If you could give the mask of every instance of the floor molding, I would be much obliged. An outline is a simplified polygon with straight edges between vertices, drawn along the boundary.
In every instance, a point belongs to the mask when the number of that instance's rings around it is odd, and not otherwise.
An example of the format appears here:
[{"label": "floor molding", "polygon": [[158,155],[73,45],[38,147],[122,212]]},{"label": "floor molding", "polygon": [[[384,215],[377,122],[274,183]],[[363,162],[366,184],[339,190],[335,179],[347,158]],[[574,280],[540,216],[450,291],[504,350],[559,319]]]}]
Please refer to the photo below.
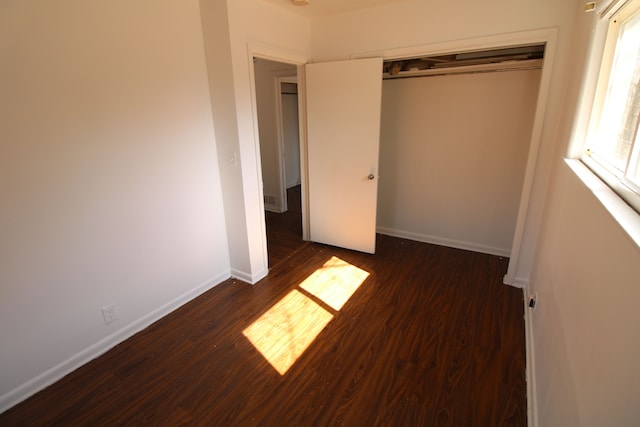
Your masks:
[{"label": "floor molding", "polygon": [[255,284],[262,279],[268,275],[268,269],[262,271],[258,273],[254,274],[247,273],[236,269],[231,269],[231,276],[242,281],[246,282],[250,284]]},{"label": "floor molding", "polygon": [[423,234],[405,231],[391,228],[381,227],[377,227],[376,231],[381,234],[427,243],[477,252],[506,257],[510,257],[510,248],[501,248],[468,242],[461,241]]}]

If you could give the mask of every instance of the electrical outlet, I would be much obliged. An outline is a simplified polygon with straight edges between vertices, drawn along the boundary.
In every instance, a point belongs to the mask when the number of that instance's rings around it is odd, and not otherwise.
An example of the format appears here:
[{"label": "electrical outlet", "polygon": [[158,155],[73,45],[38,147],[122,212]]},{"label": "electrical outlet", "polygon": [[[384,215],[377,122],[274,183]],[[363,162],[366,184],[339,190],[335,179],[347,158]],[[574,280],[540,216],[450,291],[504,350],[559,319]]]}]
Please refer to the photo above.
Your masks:
[{"label": "electrical outlet", "polygon": [[102,312],[105,324],[106,325],[107,325],[118,319],[117,311],[116,310],[115,305],[112,305],[102,308]]}]

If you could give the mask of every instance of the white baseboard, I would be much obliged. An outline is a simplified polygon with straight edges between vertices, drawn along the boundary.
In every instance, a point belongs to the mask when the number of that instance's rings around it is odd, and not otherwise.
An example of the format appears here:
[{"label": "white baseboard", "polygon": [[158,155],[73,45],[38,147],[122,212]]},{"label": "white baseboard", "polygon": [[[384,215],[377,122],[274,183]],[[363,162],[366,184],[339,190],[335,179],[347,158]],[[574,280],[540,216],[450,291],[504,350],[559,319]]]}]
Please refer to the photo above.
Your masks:
[{"label": "white baseboard", "polygon": [[226,272],[212,278],[188,291],[117,331],[42,373],[16,388],[0,397],[0,413],[1,413],[61,379],[68,374],[96,358],[168,314],[212,288],[230,277],[230,273]]},{"label": "white baseboard", "polygon": [[277,203],[278,199],[275,195],[265,194],[263,195],[264,205],[264,209],[267,211],[278,213],[282,213],[283,211],[282,207],[281,205]]},{"label": "white baseboard", "polygon": [[529,285],[529,280],[528,278],[520,277],[511,277],[507,275],[505,275],[503,279],[503,283],[517,288],[524,289],[528,289]]},{"label": "white baseboard", "polygon": [[233,277],[248,283],[251,284],[255,284],[263,278],[268,274],[268,269],[262,271],[255,274],[248,273],[235,269],[231,269],[231,277]]},{"label": "white baseboard", "polygon": [[533,311],[528,305],[528,297],[526,289],[523,289],[524,300],[525,320],[526,369],[527,397],[527,425],[531,427],[538,427],[537,391],[536,386],[535,363],[535,350],[532,319]]},{"label": "white baseboard", "polygon": [[269,204],[265,203],[264,205],[264,209],[267,211],[277,213],[283,213],[283,211],[281,207],[277,205],[273,204]]},{"label": "white baseboard", "polygon": [[377,227],[377,232],[381,234],[427,243],[450,247],[505,257],[509,257],[511,253],[511,248],[501,248],[485,245],[470,242],[466,242],[429,235],[422,234],[382,227]]}]

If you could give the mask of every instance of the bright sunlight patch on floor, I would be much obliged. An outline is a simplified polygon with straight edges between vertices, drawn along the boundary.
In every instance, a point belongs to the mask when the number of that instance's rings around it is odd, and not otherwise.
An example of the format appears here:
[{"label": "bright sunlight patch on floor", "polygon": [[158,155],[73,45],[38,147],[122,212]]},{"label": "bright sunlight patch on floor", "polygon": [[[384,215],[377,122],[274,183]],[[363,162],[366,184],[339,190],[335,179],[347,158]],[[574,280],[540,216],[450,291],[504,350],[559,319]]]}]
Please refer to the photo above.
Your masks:
[{"label": "bright sunlight patch on floor", "polygon": [[284,375],[332,319],[334,315],[311,298],[306,293],[320,300],[338,312],[369,275],[369,273],[337,257],[333,257],[298,285],[301,290],[295,289],[290,292],[243,331],[243,335],[258,349],[265,358],[280,374]]},{"label": "bright sunlight patch on floor", "polygon": [[334,256],[319,269],[313,273],[298,286],[321,300],[338,312],[369,275],[369,273],[353,265]]},{"label": "bright sunlight patch on floor", "polygon": [[293,290],[272,307],[250,326],[242,332],[281,375],[284,375],[333,317],[333,315],[298,290]]}]

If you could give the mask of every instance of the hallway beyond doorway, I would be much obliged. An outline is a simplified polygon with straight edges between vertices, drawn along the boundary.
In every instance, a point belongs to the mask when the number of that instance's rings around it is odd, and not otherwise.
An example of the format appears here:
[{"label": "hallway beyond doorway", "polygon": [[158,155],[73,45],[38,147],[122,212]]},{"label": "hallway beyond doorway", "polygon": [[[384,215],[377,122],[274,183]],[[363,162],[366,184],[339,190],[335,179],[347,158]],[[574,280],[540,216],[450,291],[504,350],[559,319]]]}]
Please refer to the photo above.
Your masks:
[{"label": "hallway beyond doorway", "polygon": [[290,257],[304,247],[307,242],[302,240],[301,192],[301,186],[297,185],[287,189],[287,201],[288,211],[280,213],[265,211],[266,219],[268,261],[269,269]]}]

